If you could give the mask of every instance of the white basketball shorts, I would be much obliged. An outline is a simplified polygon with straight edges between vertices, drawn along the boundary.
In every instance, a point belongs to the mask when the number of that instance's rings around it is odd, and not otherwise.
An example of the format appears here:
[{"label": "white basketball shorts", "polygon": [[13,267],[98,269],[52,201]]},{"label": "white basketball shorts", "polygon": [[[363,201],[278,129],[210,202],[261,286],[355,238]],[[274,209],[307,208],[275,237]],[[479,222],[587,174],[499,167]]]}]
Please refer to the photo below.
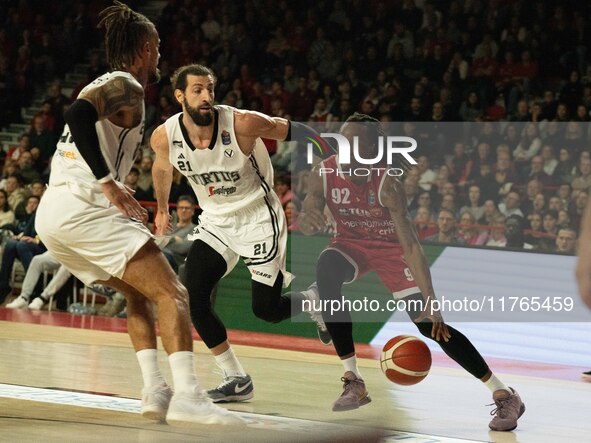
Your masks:
[{"label": "white basketball shorts", "polygon": [[36,222],[36,229],[42,241],[53,256],[78,278],[88,286],[98,280],[108,280],[111,276],[121,278],[128,263],[141,248],[153,237],[149,230],[141,224],[123,216],[119,209],[112,205],[100,189],[85,187],[70,182],[54,186],[50,186],[44,194],[37,211]]},{"label": "white basketball shorts", "polygon": [[284,276],[283,287],[287,287],[293,279],[293,275],[286,271],[287,235],[287,226],[282,206],[274,192],[268,195],[245,208],[228,215],[215,215],[204,213],[200,216],[198,225],[187,238],[191,240],[202,240],[220,254],[225,260],[227,264],[226,275],[230,273],[237,263],[238,259],[242,257],[250,272],[252,279],[267,285],[273,286],[280,271]]}]

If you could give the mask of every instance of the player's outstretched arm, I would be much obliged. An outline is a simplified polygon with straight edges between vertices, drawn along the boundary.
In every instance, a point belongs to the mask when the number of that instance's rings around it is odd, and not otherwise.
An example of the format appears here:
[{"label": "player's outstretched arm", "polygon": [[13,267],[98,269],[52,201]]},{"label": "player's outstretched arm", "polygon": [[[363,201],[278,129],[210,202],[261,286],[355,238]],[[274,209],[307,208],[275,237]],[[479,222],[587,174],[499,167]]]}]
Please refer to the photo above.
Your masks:
[{"label": "player's outstretched arm", "polygon": [[[271,117],[261,113],[253,111],[235,110],[235,131],[240,145],[246,155],[250,154],[258,137],[281,141],[289,141],[294,140],[293,132],[298,131],[298,137],[303,137],[307,136],[314,137],[319,135],[313,128],[303,123],[295,122],[279,117]],[[329,149],[329,154],[335,153],[336,149],[331,145],[329,141],[324,141]]]},{"label": "player's outstretched arm", "polygon": [[589,308],[591,308],[591,198],[588,199],[584,215],[581,222],[581,232],[579,240],[578,256],[576,270],[576,276],[579,292],[583,301],[584,301]]},{"label": "player's outstretched arm", "polygon": [[168,139],[164,125],[160,125],[152,134],[150,141],[151,146],[155,153],[155,158],[152,169],[153,184],[157,201],[157,212],[155,217],[156,235],[161,236],[171,231],[172,227],[170,221],[168,203],[173,175],[173,167],[169,159],[169,144]]},{"label": "player's outstretched arm", "polygon": [[408,265],[411,273],[426,302],[424,310],[416,321],[421,321],[429,317],[433,321],[432,337],[438,341],[442,338],[447,342],[450,335],[439,312],[432,312],[430,301],[435,300],[435,296],[429,267],[413,223],[408,212],[406,197],[402,183],[396,177],[387,176],[380,195],[381,202],[390,212],[398,238],[403,250],[404,258]]},{"label": "player's outstretched arm", "polygon": [[81,95],[69,108],[64,117],[78,150],[96,178],[101,183],[102,189],[109,201],[114,205],[126,216],[141,220],[145,218],[146,212],[133,197],[131,192],[123,184],[115,182],[104,157],[103,158],[95,125],[98,120],[109,118],[116,124],[123,127],[134,127],[141,123],[143,100],[144,96],[143,89],[137,81],[124,77],[115,77]]},{"label": "player's outstretched arm", "polygon": [[327,221],[324,215],[325,201],[322,177],[319,174],[320,163],[313,168],[309,178],[309,189],[302,206],[302,209],[299,215],[298,224],[301,232],[306,235],[312,235],[324,231],[327,225]]}]

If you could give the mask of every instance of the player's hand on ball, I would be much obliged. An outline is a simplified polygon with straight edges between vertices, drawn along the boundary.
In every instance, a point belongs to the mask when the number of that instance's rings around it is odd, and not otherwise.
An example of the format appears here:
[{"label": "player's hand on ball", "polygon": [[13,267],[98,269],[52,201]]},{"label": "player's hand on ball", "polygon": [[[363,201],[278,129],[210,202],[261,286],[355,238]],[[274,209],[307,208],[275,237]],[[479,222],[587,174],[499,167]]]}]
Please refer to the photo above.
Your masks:
[{"label": "player's hand on ball", "polygon": [[123,215],[130,218],[134,218],[139,221],[143,220],[147,215],[146,209],[141,206],[133,196],[130,188],[112,179],[111,181],[101,184],[103,192],[109,201],[121,211]]}]

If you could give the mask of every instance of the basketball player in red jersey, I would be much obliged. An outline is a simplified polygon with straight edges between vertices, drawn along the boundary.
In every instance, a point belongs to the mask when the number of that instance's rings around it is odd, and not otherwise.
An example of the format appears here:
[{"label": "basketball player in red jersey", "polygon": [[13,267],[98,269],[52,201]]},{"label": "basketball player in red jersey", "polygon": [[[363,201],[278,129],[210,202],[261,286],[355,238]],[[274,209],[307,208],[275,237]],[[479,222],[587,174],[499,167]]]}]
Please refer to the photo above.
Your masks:
[{"label": "basketball player in red jersey", "polygon": [[[405,193],[401,181],[382,170],[373,169],[370,177],[330,173],[350,167],[338,165],[338,157],[333,156],[318,164],[310,177],[309,192],[305,199],[299,221],[301,231],[308,236],[323,231],[327,223],[323,213],[325,206],[330,210],[336,224],[335,234],[327,248],[321,253],[317,265],[317,289],[322,301],[341,299],[341,288],[344,283],[351,282],[369,272],[374,271],[396,300],[425,300],[424,306],[429,306],[428,301],[435,299],[429,268],[413,224],[407,210]],[[497,407],[495,416],[488,426],[494,431],[509,431],[517,427],[517,420],[526,409],[517,392],[501,382],[491,371],[482,357],[469,340],[457,330],[445,324],[439,312],[433,313],[426,307],[423,311],[407,311],[408,315],[423,335],[437,341],[445,353],[490,389]],[[371,401],[357,365],[352,330],[351,318],[348,312],[331,313],[324,310],[322,314],[338,355],[344,366],[344,391],[332,406],[334,411],[355,409]],[[341,133],[350,141],[358,135],[361,158],[375,158],[374,152],[381,130],[378,121],[368,116],[356,113],[342,126]],[[355,164],[353,159],[350,168],[368,166]]]}]

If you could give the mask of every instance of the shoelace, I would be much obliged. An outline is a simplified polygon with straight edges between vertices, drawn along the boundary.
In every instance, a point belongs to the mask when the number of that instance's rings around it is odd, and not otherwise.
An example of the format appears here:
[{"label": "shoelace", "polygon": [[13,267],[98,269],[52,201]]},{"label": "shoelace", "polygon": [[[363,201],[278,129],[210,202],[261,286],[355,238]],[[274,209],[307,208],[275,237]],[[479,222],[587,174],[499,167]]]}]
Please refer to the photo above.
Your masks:
[{"label": "shoelace", "polygon": [[505,398],[497,400],[492,404],[488,404],[487,406],[496,406],[490,413],[490,415],[497,415],[497,412],[500,418],[506,418],[506,411],[507,413],[506,405],[510,399],[510,397]]},{"label": "shoelace", "polygon": [[225,380],[215,389],[222,389],[230,385],[237,377],[227,377],[223,379]]}]

